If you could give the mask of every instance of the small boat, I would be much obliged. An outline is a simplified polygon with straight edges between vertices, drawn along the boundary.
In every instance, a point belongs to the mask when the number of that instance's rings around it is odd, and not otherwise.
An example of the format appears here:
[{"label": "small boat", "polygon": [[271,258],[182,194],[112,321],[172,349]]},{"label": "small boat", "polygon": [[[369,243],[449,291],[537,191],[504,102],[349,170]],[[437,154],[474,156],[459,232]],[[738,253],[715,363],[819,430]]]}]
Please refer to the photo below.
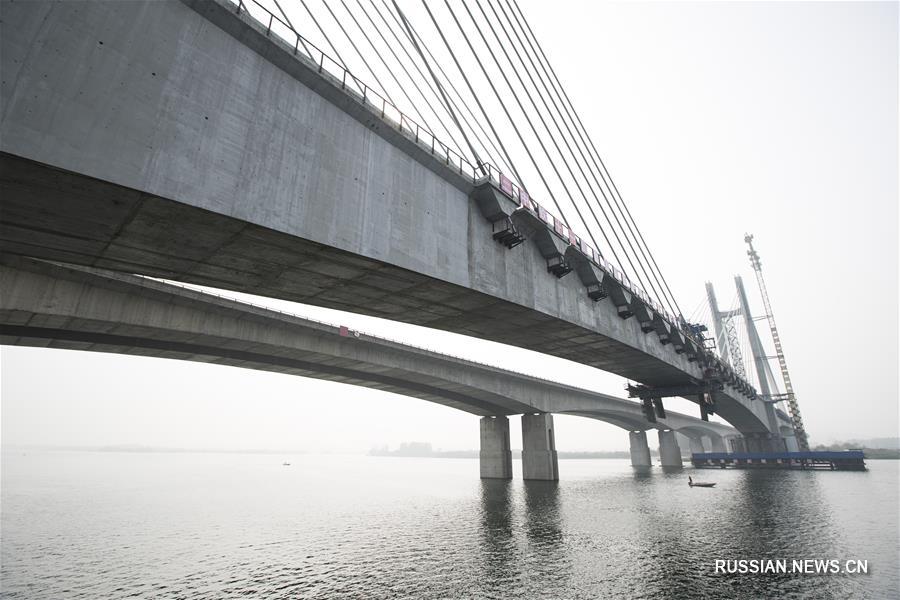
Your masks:
[{"label": "small boat", "polygon": [[698,482],[694,482],[689,475],[689,487],[699,487],[710,488],[714,487],[717,483]]},{"label": "small boat", "polygon": [[289,466],[292,464],[288,462],[283,462],[283,466]]}]

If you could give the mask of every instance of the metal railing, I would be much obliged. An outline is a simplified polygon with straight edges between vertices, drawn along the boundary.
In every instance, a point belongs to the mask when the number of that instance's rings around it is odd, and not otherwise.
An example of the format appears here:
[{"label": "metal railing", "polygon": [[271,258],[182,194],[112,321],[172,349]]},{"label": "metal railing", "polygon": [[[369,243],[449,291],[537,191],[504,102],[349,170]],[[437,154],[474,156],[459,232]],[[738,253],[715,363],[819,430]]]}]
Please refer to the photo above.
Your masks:
[{"label": "metal railing", "polygon": [[[640,407],[639,403],[607,394],[578,385],[536,375],[531,372],[522,371],[464,357],[429,347],[415,344],[397,339],[348,328],[348,330],[360,334],[368,339],[396,344],[404,349],[413,349],[423,351],[442,359],[453,359],[469,365],[484,367],[529,379],[563,387],[590,395],[602,396],[606,399]],[[193,293],[202,301],[204,297],[222,300],[241,306],[247,306],[271,313],[330,328],[335,334],[339,334],[342,325],[258,304],[232,297],[199,289],[200,286],[165,280],[143,275],[133,275],[141,280],[139,286],[167,293],[166,287],[174,287]],[[273,314],[262,314],[267,318],[273,318]],[[690,416],[680,414],[676,413],[680,416]]]},{"label": "metal railing", "polygon": [[[334,333],[338,333],[343,325],[251,302],[230,296],[204,290],[200,286],[137,274],[132,275],[141,280],[138,284],[142,287],[168,293],[165,287],[173,287],[193,293],[200,301],[205,297],[228,301],[240,306],[256,308],[272,314],[260,315],[271,319],[275,314],[288,317],[332,329]],[[608,396],[599,391],[549,378],[538,376],[531,373],[501,366],[491,363],[475,360],[426,346],[416,344],[382,335],[377,335],[357,329],[347,329],[373,340],[388,342],[406,348],[410,348],[426,352],[441,358],[450,358],[468,364],[492,369],[593,394]],[[610,396],[615,399],[627,402],[627,400]]]},{"label": "metal railing", "polygon": [[237,14],[244,12],[265,27],[265,34],[270,37],[274,34],[282,39],[286,47],[297,57],[309,61],[319,74],[331,76],[332,83],[336,84],[382,120],[455,171],[474,182],[478,178],[477,171],[482,170],[436,137],[430,129],[411,118],[385,97],[353,74],[343,65],[320,49],[257,0],[229,0],[235,5]]},{"label": "metal railing", "polygon": [[319,74],[331,76],[332,82],[369,109],[375,115],[447,165],[451,169],[468,178],[474,184],[490,181],[521,207],[538,215],[560,237],[576,246],[600,267],[610,274],[630,291],[637,295],[675,325],[677,321],[646,294],[644,290],[632,283],[626,275],[603,258],[598,251],[587,244],[566,226],[564,222],[538,203],[522,188],[495,166],[486,162],[476,166],[437,138],[431,131],[408,116],[382,95],[353,74],[344,66],[326,54],[257,0],[229,0],[235,5],[237,14],[244,12],[265,27],[265,34],[270,37],[274,34],[282,39],[287,49],[300,59],[306,59]]},{"label": "metal railing", "polygon": [[[268,37],[277,36],[286,50],[294,55],[368,109],[371,113],[439,160],[452,170],[471,181],[473,185],[489,182],[497,187],[521,208],[530,211],[547,224],[552,233],[578,248],[586,257],[612,277],[628,291],[637,296],[673,327],[695,343],[701,353],[703,344],[673,315],[666,310],[643,289],[634,283],[619,269],[606,260],[601,254],[568,228],[564,222],[538,203],[528,192],[491,163],[483,162],[476,166],[437,138],[432,131],[402,112],[398,107],[296,31],[293,27],[272,12],[258,0],[229,0],[236,8],[236,14],[245,13],[258,23]],[[724,368],[725,364],[710,353],[711,360]]]}]

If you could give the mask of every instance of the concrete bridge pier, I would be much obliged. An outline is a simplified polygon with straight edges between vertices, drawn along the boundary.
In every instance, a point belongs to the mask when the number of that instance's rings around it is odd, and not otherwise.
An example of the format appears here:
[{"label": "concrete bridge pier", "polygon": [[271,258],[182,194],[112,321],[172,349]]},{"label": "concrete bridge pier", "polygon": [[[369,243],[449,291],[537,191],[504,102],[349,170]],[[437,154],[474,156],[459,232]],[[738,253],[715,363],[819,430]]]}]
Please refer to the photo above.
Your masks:
[{"label": "concrete bridge pier", "polygon": [[744,438],[741,436],[728,436],[726,439],[726,443],[728,448],[728,452],[735,453],[742,453],[747,451]]},{"label": "concrete bridge pier", "polygon": [[760,439],[756,436],[751,434],[747,434],[743,436],[745,451],[753,453],[764,452],[764,444],[761,444]]},{"label": "concrete bridge pier", "polygon": [[659,453],[662,467],[667,468],[682,468],[683,466],[680,447],[677,442],[674,431],[670,430],[658,430],[659,446]]},{"label": "concrete bridge pier", "polygon": [[512,458],[510,445],[509,422],[507,416],[488,416],[480,419],[480,478],[485,479],[512,479]]},{"label": "concrete bridge pier", "polygon": [[724,453],[728,451],[726,447],[725,438],[718,436],[709,436],[710,441],[711,445],[711,452],[719,452]]},{"label": "concrete bridge pier", "polygon": [[772,435],[762,433],[760,434],[748,434],[744,435],[744,443],[745,451],[755,453],[782,452],[787,449],[783,440],[780,436]]},{"label": "concrete bridge pier", "polygon": [[784,436],[783,438],[786,448],[787,452],[799,452],[800,448],[795,436],[791,435],[792,436]]},{"label": "concrete bridge pier", "polygon": [[652,461],[645,431],[630,431],[629,435],[631,462],[632,466],[638,468],[650,468],[652,465]]},{"label": "concrete bridge pier", "polygon": [[698,437],[689,437],[689,445],[691,454],[700,453],[705,453],[706,451],[703,445],[702,438]]},{"label": "concrete bridge pier", "polygon": [[522,453],[523,479],[544,480],[555,481],[559,479],[558,468],[558,456],[555,445],[552,414],[548,413],[522,414],[522,434],[523,448]]}]

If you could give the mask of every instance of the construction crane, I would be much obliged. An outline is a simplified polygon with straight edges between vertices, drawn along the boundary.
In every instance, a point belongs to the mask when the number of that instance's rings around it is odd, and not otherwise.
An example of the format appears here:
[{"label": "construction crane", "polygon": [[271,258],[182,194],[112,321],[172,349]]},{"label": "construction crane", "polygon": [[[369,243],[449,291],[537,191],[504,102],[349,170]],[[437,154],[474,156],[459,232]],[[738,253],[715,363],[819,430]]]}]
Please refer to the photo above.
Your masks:
[{"label": "construction crane", "polygon": [[808,437],[806,433],[786,362],[782,346],[761,269],[761,261],[759,255],[752,245],[753,235],[745,234],[744,240],[749,246],[747,253],[755,273],[758,285],[763,302],[767,320],[770,328],[785,388],[785,395],[796,440],[801,451],[809,451]]}]

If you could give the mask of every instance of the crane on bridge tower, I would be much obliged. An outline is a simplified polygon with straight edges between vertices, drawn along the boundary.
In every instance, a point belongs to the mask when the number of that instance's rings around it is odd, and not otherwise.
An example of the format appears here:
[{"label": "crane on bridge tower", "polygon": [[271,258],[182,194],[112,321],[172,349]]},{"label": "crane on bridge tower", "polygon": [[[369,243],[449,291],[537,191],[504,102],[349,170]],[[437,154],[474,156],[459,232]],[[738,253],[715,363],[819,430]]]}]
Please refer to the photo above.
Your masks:
[{"label": "crane on bridge tower", "polygon": [[758,253],[753,246],[753,235],[745,234],[744,240],[749,245],[748,255],[755,274],[766,314],[766,318],[770,328],[785,388],[785,399],[787,403],[797,443],[801,451],[809,451],[808,437],[805,430],[785,358],[783,349],[777,329],[776,324],[761,269],[761,261]]}]

